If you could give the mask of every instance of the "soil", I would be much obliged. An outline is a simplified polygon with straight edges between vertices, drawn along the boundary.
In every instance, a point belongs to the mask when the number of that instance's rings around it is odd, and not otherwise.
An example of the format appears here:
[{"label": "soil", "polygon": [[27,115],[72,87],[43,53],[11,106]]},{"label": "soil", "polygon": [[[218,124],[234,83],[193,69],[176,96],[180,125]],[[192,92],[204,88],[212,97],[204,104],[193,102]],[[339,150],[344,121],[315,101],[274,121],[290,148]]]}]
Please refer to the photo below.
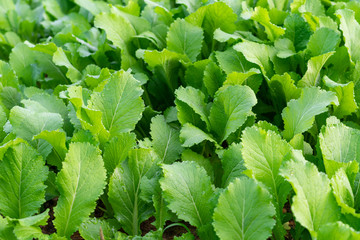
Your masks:
[{"label": "soil", "polygon": [[[44,234],[51,234],[57,232],[53,224],[54,216],[54,207],[56,206],[58,198],[55,198],[48,201],[44,204],[44,208],[49,210],[49,214],[50,216],[45,226],[40,226]],[[188,231],[184,227],[180,226],[173,226],[173,227],[166,229],[163,235],[163,240],[172,240],[176,236],[180,236]],[[151,231],[155,231],[156,229],[151,223],[155,221],[155,217],[150,217],[149,219],[140,224],[140,228],[142,232],[142,236]],[[99,201],[96,208],[94,212],[94,216],[99,218],[103,216],[104,212],[100,208],[105,208],[104,204],[100,201]],[[187,226],[191,232],[195,237],[195,239],[199,239],[196,233],[196,228],[192,226],[187,222],[181,221],[181,223]],[[81,236],[77,230],[71,237],[72,240],[85,240]],[[165,228],[175,222],[167,221],[164,227]],[[123,232],[122,229],[119,230]]]}]

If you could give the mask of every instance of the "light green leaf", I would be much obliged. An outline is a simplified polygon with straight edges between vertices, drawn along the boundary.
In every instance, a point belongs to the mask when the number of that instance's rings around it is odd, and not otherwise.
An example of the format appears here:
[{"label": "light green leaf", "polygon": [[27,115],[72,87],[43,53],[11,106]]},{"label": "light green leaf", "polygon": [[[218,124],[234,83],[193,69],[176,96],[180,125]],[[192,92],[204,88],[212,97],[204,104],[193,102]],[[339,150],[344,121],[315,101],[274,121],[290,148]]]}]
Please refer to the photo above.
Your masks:
[{"label": "light green leaf", "polygon": [[155,177],[149,179],[145,177],[142,179],[140,189],[141,187],[141,193],[140,197],[148,203],[152,203],[154,207],[155,211],[154,215],[155,219],[154,223],[151,223],[159,230],[165,229],[164,228],[165,222],[173,217],[173,214],[170,213],[170,211],[167,206],[167,203],[163,197],[163,194],[160,185],[159,180],[163,172],[159,169]]},{"label": "light green leaf", "polygon": [[134,49],[131,42],[132,38],[136,36],[136,32],[134,28],[131,24],[127,19],[117,12],[112,11],[111,13],[103,12],[95,16],[94,25],[97,27],[105,30],[108,39],[113,42],[114,45],[122,50],[121,59],[122,59],[121,64],[121,68],[126,70],[131,67],[136,67],[136,59],[129,53]]},{"label": "light green leaf", "polygon": [[331,180],[331,184],[335,198],[338,204],[341,208],[343,213],[349,213],[357,217],[360,217],[360,213],[355,213],[355,206],[354,196],[351,184],[347,175],[344,169],[345,168],[341,168],[332,176]]},{"label": "light green leaf", "polygon": [[215,55],[221,69],[227,74],[229,74],[233,72],[241,72],[245,73],[251,69],[256,67],[256,65],[251,62],[247,61],[242,53],[236,51],[232,48],[229,48],[223,52],[217,51]]},{"label": "light green leaf", "polygon": [[57,230],[57,234],[61,236],[69,237],[78,229],[80,225],[89,215],[95,208],[96,201],[102,193],[105,187],[106,171],[99,150],[94,146],[88,143],[70,143],[69,150],[63,163],[62,169],[58,174],[56,180],[60,195],[57,205],[54,210],[55,219],[54,224]]},{"label": "light green leaf", "polygon": [[128,160],[123,162],[119,165],[118,165],[110,179],[108,197],[109,195],[109,201],[115,213],[115,217],[120,223],[125,232],[132,236],[140,235],[140,223],[149,218],[153,214],[153,209],[151,205],[140,198],[141,193],[140,188],[141,183],[144,177],[150,179],[154,177],[158,169],[157,164],[159,160],[155,154],[149,149],[134,149],[129,152]]},{"label": "light green leaf", "polygon": [[308,229],[313,238],[317,237],[319,229],[326,224],[338,221],[340,217],[340,210],[334,197],[330,186],[330,182],[326,175],[318,171],[315,165],[305,160],[294,159],[287,162],[281,170],[281,174],[290,182],[296,194],[293,198],[293,202],[291,208],[296,220],[303,226]]},{"label": "light green leaf", "polygon": [[[248,71],[243,73],[244,72],[233,72],[227,75],[226,79],[223,85],[246,85],[250,87],[255,93],[257,93],[261,84],[263,80],[263,77],[257,74],[260,74],[260,70],[253,68]],[[255,75],[257,76],[252,76]]]},{"label": "light green leaf", "polygon": [[258,240],[264,240],[271,236],[272,229],[275,223],[273,217],[275,214],[275,209],[271,202],[271,196],[267,191],[256,184],[254,180],[249,179],[245,178],[236,178],[219,197],[219,200],[214,212],[214,227],[217,234],[221,239]]},{"label": "light green leaf", "polygon": [[310,37],[307,47],[307,51],[311,52],[311,56],[317,56],[333,51],[335,51],[337,46],[338,46],[340,39],[340,34],[331,29],[327,28],[321,28],[317,30],[316,30],[314,34]]},{"label": "light green leaf", "polygon": [[327,224],[321,227],[320,228],[318,234],[318,240],[341,239],[344,240],[349,240],[360,239],[360,232],[356,231],[348,225],[343,223],[343,222],[338,221],[336,222]]},{"label": "light green leaf", "polygon": [[64,14],[61,9],[60,3],[55,0],[46,0],[42,2],[44,6],[44,9],[53,16],[57,19],[64,17]]},{"label": "light green leaf", "polygon": [[334,115],[341,119],[345,116],[350,115],[355,112],[358,108],[357,103],[356,105],[355,97],[354,82],[352,81],[346,84],[344,84],[336,83],[326,76],[324,76],[323,80],[326,87],[328,87],[330,91],[331,91],[335,92],[337,97],[339,101],[339,106],[334,106]]},{"label": "light green leaf", "polygon": [[179,159],[180,155],[183,150],[179,138],[179,131],[169,126],[166,122],[164,117],[160,115],[153,118],[152,119],[150,127],[151,131],[150,134],[152,138],[152,145],[154,150],[159,156],[162,162],[167,163],[165,164],[170,164],[176,160]]},{"label": "light green leaf", "polygon": [[[325,168],[327,173],[330,177],[341,167],[345,167],[349,165],[352,161],[356,161],[360,164],[360,130],[351,128],[338,121],[335,117],[327,118],[327,124],[321,130],[319,136],[319,140],[321,151],[324,161]],[[336,122],[331,123],[332,120]]]},{"label": "light green leaf", "polygon": [[239,144],[232,144],[229,148],[225,150],[220,158],[221,158],[222,165],[224,172],[222,178],[222,187],[225,188],[235,179],[242,176],[246,176],[243,173],[246,169],[242,155],[241,150],[242,152],[242,146]]},{"label": "light green leaf", "polygon": [[203,32],[201,28],[193,25],[187,22],[183,19],[179,18],[173,22],[170,26],[169,31],[167,37],[167,49],[184,55],[188,56],[190,60],[194,62],[200,53],[202,46],[203,36]]},{"label": "light green leaf", "polygon": [[85,130],[89,130],[93,135],[95,137],[102,142],[108,141],[109,136],[109,132],[106,130],[102,120],[102,112],[98,110],[90,109],[85,106],[84,100],[86,97],[84,96],[82,87],[78,86],[72,86],[68,88],[69,95],[69,99],[73,106],[75,111],[76,116],[76,120],[80,121],[81,127]]},{"label": "light green leaf", "polygon": [[[89,218],[84,222],[82,223],[79,229],[79,232],[84,239],[87,240],[97,240],[101,239],[100,236],[100,232],[102,232],[102,236],[106,239],[115,239],[115,235],[117,231],[116,227],[109,224],[112,222],[103,219],[95,218]],[[115,222],[117,220],[111,219]]]},{"label": "light green leaf", "polygon": [[96,27],[103,29],[106,31],[108,39],[113,42],[114,45],[118,47],[122,50],[126,50],[131,42],[131,40],[136,34],[135,30],[128,20],[118,14],[112,13],[102,12],[95,17],[94,23]]},{"label": "light green leaf", "polygon": [[16,236],[18,240],[31,240],[36,239],[43,240],[47,240],[49,239],[49,235],[44,234],[41,229],[40,227],[26,226],[25,226],[18,225],[14,227],[14,233]]},{"label": "light green leaf", "polygon": [[197,127],[189,123],[185,123],[182,127],[180,131],[180,139],[183,143],[182,146],[185,147],[190,147],[200,143],[206,140],[207,140],[214,143],[216,147],[218,145],[213,137],[207,133],[206,133]]},{"label": "light green leaf", "polygon": [[275,48],[268,45],[256,43],[254,42],[242,42],[237,44],[233,47],[236,51],[237,51],[241,52],[249,62],[251,62],[257,64],[260,68],[265,77],[270,78],[274,73],[273,66],[271,61],[275,55],[277,53],[276,52]]},{"label": "light green leaf", "polygon": [[[206,127],[209,131],[210,127],[210,123],[208,118],[209,114],[205,101],[205,95],[199,90],[192,87],[185,87],[187,88],[180,87],[175,91],[176,98],[175,102],[177,106],[178,110],[178,118],[180,123],[183,124],[187,123],[191,123],[195,125],[197,123],[192,116],[191,112],[194,112],[202,121],[206,123]],[[188,109],[191,111],[186,111]]]},{"label": "light green leaf", "polygon": [[9,224],[7,219],[0,216],[0,239],[13,240],[17,240],[17,237],[14,235],[13,230],[13,226],[10,224]]},{"label": "light green leaf", "polygon": [[288,58],[294,55],[296,55],[296,51],[293,43],[290,39],[286,38],[280,38],[282,39],[277,39],[274,43],[274,45],[277,51],[278,51],[276,55],[277,57],[282,58]]},{"label": "light green leaf", "polygon": [[321,78],[320,77],[320,72],[322,68],[326,62],[334,53],[335,52],[329,52],[319,56],[313,57],[309,60],[307,66],[307,70],[303,77],[298,83],[297,85],[300,87],[304,87],[319,86]]},{"label": "light green leaf", "polygon": [[2,103],[7,109],[11,109],[15,106],[20,106],[21,104],[21,95],[18,91],[18,90],[12,87],[5,87],[0,90],[0,98]]},{"label": "light green leaf", "polygon": [[254,93],[248,86],[243,86],[235,85],[233,86],[225,86],[221,88],[216,92],[214,102],[211,108],[210,114],[210,118],[211,128],[216,135],[218,142],[221,143],[228,138],[229,135],[234,132],[242,126],[251,112],[252,107],[258,102]]},{"label": "light green leaf", "polygon": [[[310,13],[315,16],[321,16],[325,15],[325,10],[321,0],[316,0],[306,1],[306,0],[301,2],[303,3],[300,7],[299,5],[298,11],[301,13]],[[292,11],[294,11],[294,10],[291,5]]]},{"label": "light green leaf", "polygon": [[115,168],[122,162],[126,159],[130,150],[135,147],[136,143],[136,137],[134,133],[120,133],[120,134],[110,140],[110,141],[105,144],[103,157],[105,169],[107,170],[107,176],[111,176]]},{"label": "light green leaf", "polygon": [[220,2],[214,2],[214,3],[204,6],[200,8],[195,12],[186,17],[185,20],[192,24],[203,28],[205,32],[205,39],[211,39],[212,41],[214,31],[219,28],[224,31],[232,33],[236,29],[235,22],[238,16],[234,12],[226,3]]},{"label": "light green leaf", "polygon": [[98,110],[102,113],[102,121],[105,127],[110,132],[110,137],[114,137],[123,132],[127,132],[133,130],[136,124],[141,118],[144,108],[144,104],[141,98],[143,91],[139,82],[129,73],[122,70],[113,74],[101,92],[94,92],[91,96],[88,106],[90,108]]},{"label": "light green leaf", "polygon": [[49,131],[45,130],[32,138],[35,140],[39,139],[43,139],[45,140],[52,145],[53,149],[53,151],[58,158],[59,162],[60,167],[61,166],[61,162],[65,159],[65,156],[67,152],[66,141],[66,136],[65,132],[59,130]]},{"label": "light green leaf", "polygon": [[290,186],[279,173],[280,168],[284,161],[287,160],[287,156],[291,151],[291,147],[285,140],[281,139],[280,135],[271,130],[267,130],[257,127],[252,127],[244,130],[242,136],[242,156],[244,160],[246,168],[250,171],[253,178],[263,183],[273,195],[273,201],[276,211],[276,219],[277,223],[274,231],[277,237],[283,237],[284,233],[284,230],[282,226],[281,218],[282,209],[286,201],[289,192],[291,188]]},{"label": "light green leaf", "polygon": [[44,181],[46,180],[48,173],[48,169],[45,165],[45,161],[43,159],[32,147],[25,143],[19,143],[8,148],[4,155],[3,159],[0,162],[0,204],[1,214],[13,218],[25,218],[37,213],[40,207],[45,201],[45,186]]},{"label": "light green leaf", "polygon": [[189,13],[193,13],[194,12],[203,5],[203,1],[201,0],[176,0],[176,3],[179,4],[184,4],[186,7]]},{"label": "light green leaf", "polygon": [[287,103],[292,99],[296,99],[300,97],[302,91],[298,88],[295,86],[294,81],[288,73],[284,73],[283,75],[277,75],[277,74],[272,77],[269,84],[270,89],[272,93],[272,97],[276,99],[276,103],[280,106],[286,106]]},{"label": "light green leaf", "polygon": [[283,134],[284,138],[289,140],[298,133],[302,133],[310,129],[315,119],[315,116],[324,112],[327,111],[327,106],[331,104],[338,105],[338,101],[335,93],[326,91],[320,89],[315,87],[309,88],[304,88],[300,98],[295,100],[294,99],[289,102],[288,103],[287,107],[283,109],[282,113],[282,117],[284,121],[284,130]]},{"label": "light green leaf", "polygon": [[274,41],[286,32],[285,31],[284,29],[280,27],[275,25],[276,24],[271,23],[269,13],[267,9],[260,7],[256,7],[251,18],[255,21],[256,21],[263,25],[265,29],[265,33],[267,34],[268,38],[270,41]]},{"label": "light green leaf", "polygon": [[210,176],[212,182],[214,179],[214,168],[212,164],[214,164],[207,158],[206,158],[202,155],[192,151],[193,150],[187,149],[182,152],[181,159],[183,162],[186,161],[192,161],[196,163],[202,167],[206,170],[208,176]]},{"label": "light green leaf", "polygon": [[[17,136],[22,138],[28,141],[32,141],[34,136],[38,135],[40,133],[44,130],[52,131],[61,128],[63,124],[63,120],[61,116],[57,113],[43,112],[37,112],[16,106],[17,107],[12,108],[10,112],[9,120],[12,126],[12,130]],[[36,147],[43,157],[45,157],[51,152],[51,148],[50,144],[41,139],[32,142],[33,146]]]},{"label": "light green leaf", "polygon": [[224,81],[225,81],[225,77],[223,73],[219,67],[212,61],[208,63],[204,71],[204,76],[203,81],[206,88],[208,94],[212,97],[214,97],[214,95],[218,89],[222,86]]},{"label": "light green leaf", "polygon": [[[160,181],[161,187],[164,193],[164,198],[169,204],[168,206],[171,211],[175,212],[180,219],[187,221],[192,225],[198,227],[198,233],[202,232],[200,236],[205,239],[216,239],[213,232],[214,231],[211,226],[212,218],[212,214],[215,207],[215,202],[213,201],[214,195],[214,188],[211,183],[210,179],[205,170],[197,164],[193,162],[184,162],[180,163],[176,162],[171,165],[163,165],[164,176]],[[204,232],[205,229],[209,231]]]},{"label": "light green leaf", "polygon": [[346,48],[347,48],[352,61],[355,62],[360,60],[360,49],[358,46],[358,37],[360,34],[360,24],[356,21],[354,12],[352,10],[348,9],[340,9],[336,11],[338,18],[340,18],[340,29],[342,30]]},{"label": "light green leaf", "polygon": [[52,59],[55,64],[59,66],[63,66],[67,68],[68,70],[66,74],[66,76],[70,79],[72,83],[74,83],[81,79],[82,77],[81,73],[74,67],[68,59],[65,53],[62,48],[59,47],[53,55],[53,57]]},{"label": "light green leaf", "polygon": [[0,81],[3,87],[7,86],[9,87],[18,88],[19,84],[17,77],[14,71],[7,62],[0,60]]},{"label": "light green leaf", "polygon": [[[44,93],[30,93],[32,94],[28,94],[29,99],[23,100],[21,101],[27,109],[32,110],[35,112],[42,112],[59,113],[63,119],[64,121],[64,127],[65,131],[71,132],[73,128],[72,127],[69,121],[68,112],[68,110],[65,104],[62,100],[58,98],[54,95],[52,95]],[[36,89],[38,88],[27,88],[24,93],[28,93],[26,90],[32,89],[30,90]]]},{"label": "light green leaf", "polygon": [[106,2],[91,0],[75,0],[74,2],[81,7],[89,11],[92,15],[96,16],[98,14],[106,12],[104,13],[106,13],[110,11],[110,7],[109,6]]}]

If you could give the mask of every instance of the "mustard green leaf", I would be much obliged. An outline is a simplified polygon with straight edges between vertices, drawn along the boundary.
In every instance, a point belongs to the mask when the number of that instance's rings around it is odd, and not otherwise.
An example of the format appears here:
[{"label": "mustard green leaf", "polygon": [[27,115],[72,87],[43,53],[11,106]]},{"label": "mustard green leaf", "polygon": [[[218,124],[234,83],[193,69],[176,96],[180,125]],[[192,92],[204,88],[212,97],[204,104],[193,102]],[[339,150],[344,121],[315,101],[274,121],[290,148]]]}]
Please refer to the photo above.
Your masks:
[{"label": "mustard green leaf", "polygon": [[355,62],[360,60],[360,50],[357,44],[357,36],[359,36],[360,32],[360,26],[359,22],[356,21],[354,12],[352,10],[348,9],[340,9],[335,12],[340,20],[340,29],[342,30],[346,48],[347,48],[352,61]]},{"label": "mustard green leaf", "polygon": [[192,113],[195,113],[205,123],[208,130],[210,129],[209,114],[205,101],[205,95],[199,90],[192,87],[185,87],[187,88],[180,87],[175,91],[176,98],[175,102],[177,106],[178,110],[178,117],[180,124],[184,124],[188,122],[193,124],[197,124],[193,120]]},{"label": "mustard green leaf", "polygon": [[267,188],[273,197],[272,202],[276,210],[276,226],[274,231],[276,231],[277,237],[283,237],[284,231],[282,224],[281,210],[286,202],[287,196],[291,188],[291,187],[279,173],[280,168],[287,159],[287,155],[290,154],[292,148],[285,140],[281,139],[281,136],[272,130],[266,130],[255,126],[250,128],[246,128],[243,132],[242,137],[242,156],[244,160],[246,168],[251,172],[251,176],[258,181],[263,183]]},{"label": "mustard green leaf", "polygon": [[126,159],[130,150],[135,147],[136,143],[136,137],[134,133],[130,133],[126,132],[128,133],[121,133],[117,135],[117,136],[110,139],[110,141],[105,144],[104,148],[103,157],[105,169],[107,170],[107,176],[111,176],[115,168],[122,162]]},{"label": "mustard green leaf", "polygon": [[248,116],[252,113],[251,109],[257,102],[256,96],[252,90],[247,86],[243,86],[235,85],[233,86],[225,86],[221,88],[216,92],[213,104],[210,111],[210,118],[209,116],[212,131],[214,132],[219,143],[220,143],[227,139],[231,133],[235,132],[238,129],[244,124]]},{"label": "mustard green leaf", "polygon": [[102,121],[105,127],[110,132],[110,137],[114,137],[123,132],[127,132],[133,130],[136,124],[141,118],[144,107],[144,103],[141,97],[143,90],[141,89],[140,82],[135,79],[131,74],[122,70],[113,74],[101,92],[94,92],[91,96],[88,106],[93,109],[98,110],[102,113]]},{"label": "mustard green leaf", "polygon": [[215,92],[222,86],[225,80],[225,77],[219,66],[218,66],[213,62],[212,61],[208,63],[204,71],[204,76],[203,81],[206,88],[208,94],[212,97],[214,97]]},{"label": "mustard green leaf", "polygon": [[297,85],[300,87],[304,87],[319,86],[319,85],[321,81],[320,72],[322,68],[327,61],[334,53],[335,52],[329,52],[319,56],[313,57],[309,60],[307,66],[307,70],[303,77],[298,83]]},{"label": "mustard green leaf", "polygon": [[349,240],[359,239],[360,237],[360,232],[356,231],[348,225],[343,223],[343,222],[338,221],[336,222],[327,224],[321,227],[320,228],[318,234],[318,240],[338,239]]},{"label": "mustard green leaf", "polygon": [[199,233],[203,229],[207,229],[210,231],[202,233],[206,239],[216,239],[214,231],[211,226],[212,216],[215,206],[215,202],[213,201],[214,195],[214,188],[205,170],[197,164],[193,162],[184,162],[180,163],[174,163],[171,165],[162,165],[164,176],[160,181],[161,187],[164,193],[164,197],[168,204],[169,209],[177,214],[179,218],[189,222],[192,225],[197,227]]},{"label": "mustard green leaf", "polygon": [[217,146],[218,146],[215,139],[210,135],[197,127],[192,125],[191,123],[187,123],[182,126],[182,127],[180,131],[180,139],[182,142],[182,146],[185,147],[190,147],[200,143],[206,140],[212,142]]},{"label": "mustard green leaf", "polygon": [[354,196],[351,184],[347,175],[344,169],[345,168],[340,168],[332,177],[330,181],[331,181],[331,187],[332,187],[335,198],[338,204],[341,208],[343,213],[349,213],[357,217],[360,217],[360,214],[355,212],[355,203]]},{"label": "mustard green leaf", "polygon": [[203,36],[203,32],[201,28],[185,21],[184,19],[178,19],[170,25],[169,31],[167,37],[167,49],[188,56],[190,60],[194,62],[200,53],[202,46]]},{"label": "mustard green leaf", "polygon": [[319,136],[319,140],[321,151],[324,161],[325,168],[327,173],[330,177],[341,167],[345,167],[353,161],[360,163],[360,130],[348,127],[335,118],[332,117],[327,119],[327,124],[321,130]]},{"label": "mustard green leaf", "polygon": [[110,8],[107,3],[101,1],[89,0],[75,0],[75,3],[88,11],[95,16],[98,14],[106,12],[104,13],[106,13],[110,11]]},{"label": "mustard green leaf", "polygon": [[258,239],[266,239],[271,235],[271,231],[275,223],[273,217],[275,214],[275,209],[271,202],[271,195],[264,189],[257,184],[254,180],[243,177],[244,178],[236,178],[219,197],[218,203],[213,216],[214,220],[213,225],[218,236],[222,239],[239,239],[243,240]]},{"label": "mustard green leaf", "polygon": [[346,84],[336,83],[326,76],[324,76],[323,81],[326,87],[328,87],[330,91],[331,91],[335,92],[337,97],[339,101],[339,105],[338,106],[334,106],[334,115],[340,119],[355,112],[358,108],[355,98],[355,95],[354,82],[350,82]]},{"label": "mustard green leaf", "polygon": [[13,231],[18,240],[29,240],[36,239],[43,240],[47,240],[49,239],[49,235],[43,233],[41,227],[25,226],[18,225],[14,227],[14,231]]},{"label": "mustard green leaf", "polygon": [[243,42],[236,44],[233,48],[237,51],[241,52],[249,62],[251,62],[257,64],[260,68],[264,76],[270,78],[274,74],[273,65],[271,61],[275,55],[276,51],[274,47],[268,45],[256,43],[254,42]]},{"label": "mustard green leaf", "polygon": [[293,42],[296,52],[300,51],[306,48],[306,46],[312,33],[309,25],[305,20],[303,17],[298,14],[291,14],[284,20],[285,33],[284,37],[288,38],[289,39]]},{"label": "mustard green leaf", "polygon": [[253,68],[256,68],[256,65],[254,63],[247,61],[243,54],[239,52],[232,48],[230,48],[222,52],[218,51],[214,53],[221,69],[227,74],[229,74],[233,72],[242,72],[244,73],[248,71]]},{"label": "mustard green leaf", "polygon": [[282,113],[282,117],[284,121],[284,130],[283,134],[285,138],[290,140],[292,137],[299,133],[302,133],[310,129],[315,119],[315,116],[322,113],[327,111],[327,106],[331,104],[338,105],[338,100],[335,93],[326,91],[315,87],[309,88],[304,88],[300,98],[296,99],[293,99],[288,102],[287,107],[283,109]]},{"label": "mustard green leaf", "polygon": [[179,158],[181,153],[183,150],[179,138],[180,131],[171,127],[166,123],[165,119],[162,115],[158,115],[152,119],[150,127],[151,131],[150,132],[152,139],[152,145],[154,150],[159,156],[162,162],[169,164],[173,162]]},{"label": "mustard green leaf", "polygon": [[81,73],[72,65],[62,48],[58,48],[54,54],[52,59],[55,64],[59,66],[63,66],[67,68],[68,70],[66,74],[66,76],[70,79],[72,83],[74,83],[81,79],[82,77]]},{"label": "mustard green leaf", "polygon": [[251,18],[256,21],[263,25],[265,29],[265,33],[266,33],[268,38],[270,41],[274,41],[284,34],[285,34],[285,30],[282,28],[274,24],[270,21],[270,18],[268,10],[262,7],[256,7]]},{"label": "mustard green leaf", "polygon": [[230,145],[222,154],[221,159],[222,165],[224,172],[222,178],[222,185],[224,188],[228,186],[233,180],[239,177],[244,176],[243,171],[247,170],[246,169],[242,155],[242,146],[239,144],[234,144]]},{"label": "mustard green leaf", "polygon": [[63,124],[63,120],[60,115],[56,113],[44,112],[36,112],[23,108],[19,107],[15,107],[11,109],[9,118],[11,125],[12,123],[14,133],[18,136],[23,138],[28,141],[32,140],[33,136],[38,134],[44,130],[52,131],[61,128]]},{"label": "mustard green leaf", "polygon": [[0,164],[0,212],[5,216],[19,219],[29,217],[38,212],[40,207],[45,201],[45,189],[46,187],[44,183],[48,174],[48,167],[45,166],[45,162],[43,159],[32,147],[25,143],[18,143],[8,148]]},{"label": "mustard green leaf", "polygon": [[157,164],[159,160],[157,156],[149,149],[134,149],[129,152],[129,156],[127,161],[124,161],[116,167],[110,179],[108,197],[115,214],[115,217],[120,223],[125,232],[132,236],[139,235],[140,233],[140,223],[149,218],[153,213],[153,206],[140,198],[141,190],[140,186],[145,176],[148,179],[154,178],[158,168]]},{"label": "mustard green leaf", "polygon": [[310,38],[307,47],[307,51],[309,51],[312,57],[313,56],[317,56],[322,55],[329,52],[335,51],[337,46],[338,46],[340,39],[340,34],[337,32],[331,29],[327,28],[319,28],[319,29],[315,31],[313,35]]},{"label": "mustard green leaf", "polygon": [[296,194],[293,198],[293,202],[291,208],[297,221],[308,230],[313,238],[316,238],[321,227],[328,223],[334,223],[340,219],[340,209],[336,201],[331,189],[329,180],[325,174],[318,171],[317,167],[313,164],[305,160],[300,160],[295,158],[295,159],[288,161],[281,170],[281,175],[285,177],[291,184]]},{"label": "mustard green leaf", "polygon": [[58,173],[56,181],[60,195],[58,202],[54,210],[55,219],[54,224],[57,230],[57,234],[60,236],[70,237],[75,231],[77,231],[82,222],[86,220],[90,213],[95,209],[96,201],[102,193],[105,187],[106,172],[100,152],[96,147],[88,143],[70,143],[69,150],[63,163],[61,171]]}]

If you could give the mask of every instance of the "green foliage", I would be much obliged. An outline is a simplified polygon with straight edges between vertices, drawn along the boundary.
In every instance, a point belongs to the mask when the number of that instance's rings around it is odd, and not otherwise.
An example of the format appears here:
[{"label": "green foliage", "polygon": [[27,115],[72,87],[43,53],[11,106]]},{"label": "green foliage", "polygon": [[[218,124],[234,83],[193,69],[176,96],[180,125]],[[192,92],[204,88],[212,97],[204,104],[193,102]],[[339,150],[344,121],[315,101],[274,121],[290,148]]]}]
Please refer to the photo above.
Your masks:
[{"label": "green foliage", "polygon": [[[138,0],[0,0],[0,239],[70,239],[75,232],[85,239],[160,239],[167,237],[178,239],[313,239],[360,239],[360,195],[360,5],[359,1],[321,0]],[[167,236],[183,227],[188,231],[180,236]]]}]

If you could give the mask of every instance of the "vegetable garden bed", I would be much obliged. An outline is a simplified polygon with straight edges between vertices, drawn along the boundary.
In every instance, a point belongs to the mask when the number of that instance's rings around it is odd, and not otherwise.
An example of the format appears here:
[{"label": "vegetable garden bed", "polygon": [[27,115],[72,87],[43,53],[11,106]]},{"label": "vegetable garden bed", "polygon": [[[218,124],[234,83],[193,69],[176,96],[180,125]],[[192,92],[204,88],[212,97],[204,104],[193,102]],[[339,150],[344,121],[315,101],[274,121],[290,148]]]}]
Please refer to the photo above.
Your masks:
[{"label": "vegetable garden bed", "polygon": [[201,239],[206,240],[327,239],[360,239],[360,110],[360,1],[304,0],[110,0],[106,1],[80,0],[0,0],[0,239],[97,239]]}]

